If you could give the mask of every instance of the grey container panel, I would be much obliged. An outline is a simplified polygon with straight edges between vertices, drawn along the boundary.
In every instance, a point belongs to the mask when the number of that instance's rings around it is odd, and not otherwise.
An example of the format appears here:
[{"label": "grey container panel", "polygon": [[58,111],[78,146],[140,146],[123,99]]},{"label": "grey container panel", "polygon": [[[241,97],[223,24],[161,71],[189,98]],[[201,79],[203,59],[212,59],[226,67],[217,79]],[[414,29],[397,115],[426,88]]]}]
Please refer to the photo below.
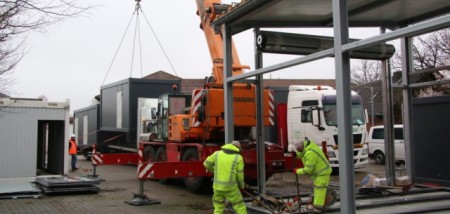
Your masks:
[{"label": "grey container panel", "polygon": [[127,121],[122,119],[122,125],[121,123],[122,128],[117,128],[117,110],[118,112],[117,105],[118,101],[117,97],[117,93],[122,93],[121,111],[122,117],[126,117],[128,114],[124,114],[127,110],[127,102],[129,90],[129,81],[121,81],[114,85],[106,86],[106,88],[102,88],[101,93],[101,129],[121,129],[128,126],[125,126],[129,124],[123,124],[123,121]]},{"label": "grey container panel", "polygon": [[[96,104],[82,109],[76,110],[74,112],[74,119],[78,119],[78,127],[74,126],[74,133],[78,133],[79,137],[78,142],[79,146],[83,147],[88,145],[92,145],[98,142],[98,134],[100,126],[100,119],[99,115],[100,109],[100,104]],[[85,125],[84,120],[85,117],[87,117],[87,138],[83,137],[84,133]]]},{"label": "grey container panel", "polygon": [[[56,122],[63,127],[58,127],[58,131],[63,130],[68,109],[59,108],[27,107],[9,105],[7,106],[0,106],[0,133],[0,178],[31,177],[36,176],[38,161],[37,163],[38,155],[43,153],[38,150],[39,144],[39,129],[41,122],[51,123]],[[64,155],[67,151],[63,148],[65,144],[61,144],[64,140],[64,130],[56,137],[49,139],[49,147],[48,160],[50,166],[54,163],[59,163],[57,167],[49,166],[50,170],[61,172],[63,171]],[[50,137],[52,137],[53,129],[50,125],[49,130]]]},{"label": "grey container panel", "polygon": [[[180,91],[179,82],[178,80],[158,80],[136,79],[131,78],[102,87],[101,92],[101,133],[100,135],[101,141],[105,141],[118,137],[107,143],[110,145],[118,145],[130,148],[136,148],[137,140],[136,138],[137,134],[137,116],[138,98],[157,98],[162,94],[173,91],[172,87],[175,83],[178,87],[178,92]],[[121,113],[117,114],[117,93],[122,91],[122,98]],[[122,127],[118,128],[116,123],[118,114],[122,117]]]},{"label": "grey container panel", "polygon": [[450,187],[450,171],[448,165],[448,152],[450,148],[449,140],[450,138],[450,110],[450,96],[442,96],[438,97],[418,98],[412,99],[413,111],[413,117],[412,137],[413,141],[411,145],[412,152],[411,157],[413,162],[412,166],[415,172],[414,178],[417,183],[432,183],[448,187]]}]

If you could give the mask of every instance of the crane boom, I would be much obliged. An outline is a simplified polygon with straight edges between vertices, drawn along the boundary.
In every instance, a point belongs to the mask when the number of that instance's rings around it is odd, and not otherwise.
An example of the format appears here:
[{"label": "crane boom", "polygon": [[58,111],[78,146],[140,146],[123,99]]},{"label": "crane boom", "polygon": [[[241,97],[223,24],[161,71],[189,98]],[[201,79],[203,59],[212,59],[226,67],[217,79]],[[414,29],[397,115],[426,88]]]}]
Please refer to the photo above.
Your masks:
[{"label": "crane boom", "polygon": [[[203,31],[207,42],[211,58],[213,64],[212,73],[215,81],[211,83],[217,87],[222,87],[224,79],[223,78],[223,69],[224,47],[223,40],[220,29],[213,29],[210,24],[221,14],[227,11],[230,5],[225,5],[220,3],[220,0],[196,0],[197,8],[197,13],[200,18],[200,27]],[[232,71],[232,75],[239,75],[243,73],[243,69],[247,69],[251,68],[247,65],[241,65],[234,43],[232,45]]]},{"label": "crane boom", "polygon": [[[171,170],[164,166],[154,171],[158,179],[168,178],[183,177],[183,181],[190,191],[200,191],[206,188],[211,188],[209,174],[205,174],[204,165],[198,163],[221,148],[221,146],[230,142],[225,142],[225,113],[226,109],[224,101],[223,77],[224,45],[220,30],[212,28],[211,23],[220,15],[230,9],[230,5],[219,4],[219,0],[195,0],[197,5],[197,13],[202,21],[200,26],[204,33],[208,46],[213,66],[212,72],[213,78],[207,78],[204,87],[193,89],[192,94],[165,93],[159,97],[157,107],[153,109],[152,122],[156,127],[148,137],[148,141],[141,143],[145,146],[143,158],[153,163],[153,167],[159,164],[156,162],[166,162],[170,165],[183,164],[188,171],[183,175],[178,173],[179,170]],[[257,122],[256,108],[257,110],[256,87],[250,83],[233,83],[233,100],[234,134],[233,139],[241,142],[244,161],[246,167],[244,171],[246,182],[257,184],[256,138],[253,129]],[[284,155],[282,146],[274,144],[265,144],[264,148],[265,154],[266,178],[277,172],[284,171]],[[263,100],[259,105],[263,106],[263,122],[265,126],[274,125],[273,93],[268,88],[262,91]],[[241,65],[233,43],[232,46],[232,75],[240,75],[248,66]],[[192,174],[195,171],[199,173]]]}]

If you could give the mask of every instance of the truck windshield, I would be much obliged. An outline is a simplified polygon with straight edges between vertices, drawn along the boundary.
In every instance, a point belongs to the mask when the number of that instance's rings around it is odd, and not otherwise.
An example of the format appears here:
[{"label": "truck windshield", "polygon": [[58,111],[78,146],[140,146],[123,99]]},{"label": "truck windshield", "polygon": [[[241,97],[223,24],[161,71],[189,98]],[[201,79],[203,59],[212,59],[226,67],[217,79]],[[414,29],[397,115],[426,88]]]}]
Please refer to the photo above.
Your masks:
[{"label": "truck windshield", "polygon": [[[330,102],[329,100],[325,102],[323,102],[323,108],[325,123],[329,126],[337,126],[337,107],[335,102]],[[354,102],[353,101],[351,110],[352,120],[353,125],[361,125],[365,124],[365,119],[363,109],[360,103],[361,102]]]}]

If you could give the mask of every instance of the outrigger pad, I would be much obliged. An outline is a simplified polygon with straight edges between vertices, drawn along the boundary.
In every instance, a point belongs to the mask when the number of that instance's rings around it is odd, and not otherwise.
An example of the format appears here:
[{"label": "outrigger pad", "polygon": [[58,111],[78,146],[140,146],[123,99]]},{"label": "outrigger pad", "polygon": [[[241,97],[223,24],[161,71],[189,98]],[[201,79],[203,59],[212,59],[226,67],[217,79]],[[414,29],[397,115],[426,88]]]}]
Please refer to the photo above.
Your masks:
[{"label": "outrigger pad", "polygon": [[130,201],[125,201],[125,203],[132,205],[138,206],[142,205],[146,205],[161,204],[161,202],[159,201],[154,200],[150,200],[146,195],[134,194],[134,198]]}]

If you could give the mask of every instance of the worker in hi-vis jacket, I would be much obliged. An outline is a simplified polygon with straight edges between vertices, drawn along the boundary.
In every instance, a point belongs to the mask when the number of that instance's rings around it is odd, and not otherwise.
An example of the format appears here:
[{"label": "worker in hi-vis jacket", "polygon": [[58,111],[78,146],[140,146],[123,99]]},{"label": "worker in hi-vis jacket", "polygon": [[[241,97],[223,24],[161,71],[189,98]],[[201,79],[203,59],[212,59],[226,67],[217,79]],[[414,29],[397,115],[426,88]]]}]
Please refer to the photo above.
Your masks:
[{"label": "worker in hi-vis jacket", "polygon": [[225,200],[227,200],[238,214],[246,214],[247,212],[245,204],[240,190],[244,189],[246,186],[244,182],[244,164],[242,155],[240,153],[241,146],[238,141],[234,141],[230,144],[226,144],[220,148],[222,149],[215,152],[206,159],[203,164],[208,171],[214,173],[213,188],[214,193],[212,198],[215,214],[223,214],[225,207]]},{"label": "worker in hi-vis jacket", "polygon": [[314,190],[313,213],[323,213],[323,210],[327,193],[327,190],[330,179],[330,176],[332,172],[332,168],[330,167],[329,162],[325,155],[319,146],[315,145],[317,144],[312,141],[307,139],[305,141],[301,141],[297,144],[297,148],[293,151],[296,158],[300,158],[303,163],[304,168],[294,168],[294,173],[301,175],[305,174],[310,176],[313,181],[314,186]]},{"label": "worker in hi-vis jacket", "polygon": [[78,170],[77,166],[76,168],[77,160],[77,149],[76,136],[73,134],[72,133],[69,143],[69,155],[71,155],[71,170],[72,172]]}]

